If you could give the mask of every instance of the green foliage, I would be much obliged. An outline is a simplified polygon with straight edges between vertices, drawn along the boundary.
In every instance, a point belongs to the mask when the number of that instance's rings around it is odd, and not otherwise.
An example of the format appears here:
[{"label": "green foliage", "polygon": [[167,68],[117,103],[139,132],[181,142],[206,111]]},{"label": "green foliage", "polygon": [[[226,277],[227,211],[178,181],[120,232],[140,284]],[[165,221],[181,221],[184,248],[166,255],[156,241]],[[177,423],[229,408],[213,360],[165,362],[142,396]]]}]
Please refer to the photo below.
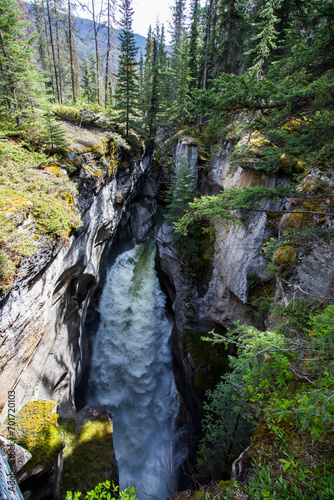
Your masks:
[{"label": "green foliage", "polygon": [[[293,336],[293,341],[289,338],[280,333],[273,331],[260,332],[254,328],[243,325],[239,326],[224,339],[215,334],[215,341],[229,341],[239,346],[238,358],[230,358],[231,365],[234,370],[229,376],[230,382],[237,381],[240,390],[241,401],[246,402],[246,408],[249,416],[256,419],[260,414],[264,415],[268,422],[287,420],[301,430],[309,429],[311,435],[316,436],[328,433],[328,427],[333,421],[333,410],[331,380],[333,373],[333,367],[331,361],[333,354],[333,347],[331,340],[333,306],[329,306],[326,310],[312,317],[311,328],[301,337]],[[302,334],[305,329],[305,321],[301,320],[303,327],[299,329]]]},{"label": "green foliage", "polygon": [[84,60],[82,65],[83,83],[83,91],[82,96],[85,101],[89,103],[94,103],[97,101],[96,94],[96,62],[95,57],[92,51],[89,61],[85,52],[84,56]]},{"label": "green foliage", "polygon": [[207,400],[204,404],[205,415],[203,421],[203,428],[205,435],[200,444],[197,456],[197,468],[199,472],[199,478],[207,482],[230,476],[230,472],[231,464],[249,444],[252,427],[247,422],[242,416],[240,411],[235,411],[236,401],[238,398],[237,388],[228,383],[220,382],[215,390],[207,392]]},{"label": "green foliage", "polygon": [[[137,497],[135,487],[129,487],[123,490],[119,491],[119,487],[114,485],[114,483],[111,487],[110,481],[106,481],[98,484],[93,490],[88,492],[83,498],[86,500],[103,500],[101,499],[110,500],[136,500]],[[68,491],[66,496],[66,500],[75,500],[79,499],[82,493],[80,492],[72,492]]]},{"label": "green foliage", "polygon": [[176,231],[184,236],[188,234],[189,228],[194,221],[204,219],[212,223],[220,220],[226,224],[241,224],[240,217],[233,211],[238,210],[250,210],[261,211],[265,209],[260,206],[267,200],[273,201],[282,199],[290,193],[292,189],[280,186],[273,188],[267,188],[263,186],[258,186],[244,189],[231,188],[214,196],[203,196],[199,199],[197,198],[191,203],[189,203],[189,208],[178,222],[174,224]]},{"label": "green foliage", "polygon": [[137,50],[134,34],[132,30],[132,17],[134,12],[131,5],[131,0],[122,0],[120,10],[122,17],[120,23],[120,33],[118,37],[120,42],[120,49],[119,64],[117,78],[118,78],[115,91],[116,105],[120,112],[120,122],[124,124],[125,136],[129,135],[130,128],[138,129],[138,121],[134,119],[139,116],[139,104],[137,70],[136,54]]},{"label": "green foliage", "polygon": [[21,10],[17,2],[13,0],[1,0],[0,5],[0,34],[0,118],[1,118],[20,127],[24,121],[35,112],[34,108],[41,97],[44,93],[41,78],[40,81],[34,66],[31,47],[25,36],[24,30],[25,22],[21,19],[23,18]]},{"label": "green foliage", "polygon": [[65,133],[60,123],[57,122],[53,117],[51,110],[50,110],[44,115],[45,127],[43,134],[44,138],[44,150],[50,154],[61,153],[65,154],[67,150],[69,145],[65,138]]},{"label": "green foliage", "polygon": [[74,197],[76,193],[76,188],[62,169],[58,158],[54,157],[48,158],[45,154],[29,152],[18,144],[1,142],[0,166],[0,288],[3,293],[9,291],[13,283],[14,274],[22,258],[30,255],[38,250],[38,237],[47,234],[54,238],[60,238],[63,242],[67,241],[70,230],[78,225],[80,221],[74,205]]},{"label": "green foliage", "polygon": [[278,459],[282,464],[280,472],[275,475],[272,474],[271,465],[272,456],[264,454],[254,465],[254,475],[250,478],[247,490],[252,499],[261,500],[268,498],[275,498],[283,500],[308,500],[311,498],[316,498],[320,500],[329,500],[333,497],[334,491],[334,475],[326,466],[314,469],[312,466],[306,466],[293,456],[287,456],[283,459]]},{"label": "green foliage", "polygon": [[81,126],[83,124],[87,125],[89,124],[91,125],[99,119],[99,112],[101,111],[101,107],[97,104],[86,104],[76,105],[78,106],[61,105],[59,104],[52,107],[52,113],[59,118],[63,120],[69,121],[76,124]]},{"label": "green foliage", "polygon": [[188,207],[190,200],[192,200],[194,196],[194,190],[195,184],[193,172],[190,171],[189,164],[185,156],[182,156],[174,174],[173,179],[167,193],[167,205],[168,211],[165,217],[165,221],[170,225],[176,225],[176,221],[181,218]]},{"label": "green foliage", "polygon": [[[238,346],[238,357],[230,357],[231,372],[224,376],[214,391],[208,394],[204,423],[205,435],[201,445],[198,463],[200,470],[207,474],[213,470],[217,477],[222,477],[224,466],[229,457],[229,443],[238,442],[238,435],[245,439],[246,431],[241,431],[235,423],[238,417],[258,424],[249,453],[253,460],[254,469],[246,490],[251,498],[307,499],[315,493],[319,499],[330,499],[332,494],[332,483],[324,477],[334,477],[334,456],[327,454],[331,449],[334,414],[333,368],[334,350],[333,333],[334,305],[321,310],[309,301],[301,300],[292,302],[286,309],[280,306],[274,311],[274,318],[279,321],[276,331],[259,331],[253,327],[242,325],[222,336],[211,332],[213,337],[204,340]],[[208,470],[208,464],[213,468]]]}]

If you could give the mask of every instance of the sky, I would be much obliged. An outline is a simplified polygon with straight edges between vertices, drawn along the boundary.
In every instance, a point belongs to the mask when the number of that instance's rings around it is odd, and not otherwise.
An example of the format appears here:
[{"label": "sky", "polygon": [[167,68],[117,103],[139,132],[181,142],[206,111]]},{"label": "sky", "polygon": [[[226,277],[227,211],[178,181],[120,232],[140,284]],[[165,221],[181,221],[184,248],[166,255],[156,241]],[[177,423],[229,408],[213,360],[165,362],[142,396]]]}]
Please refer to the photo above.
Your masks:
[{"label": "sky", "polygon": [[[133,32],[146,37],[150,25],[154,27],[158,18],[160,24],[164,23],[167,44],[170,40],[169,29],[169,22],[171,21],[172,15],[170,6],[174,5],[175,0],[132,0],[132,7],[134,11],[133,22]],[[87,10],[84,10],[79,7],[78,3],[89,5],[91,5],[91,0],[78,0],[76,12],[79,17],[91,18]],[[119,8],[117,6],[116,19],[119,19]],[[101,0],[96,0],[96,5],[101,6]],[[117,0],[117,4],[120,5],[120,0]],[[102,0],[103,4],[106,5],[106,2]],[[98,11],[99,7],[95,9]]]},{"label": "sky", "polygon": [[147,35],[148,28],[150,24],[154,27],[158,18],[160,22],[165,24],[165,32],[170,28],[168,23],[171,19],[171,11],[169,6],[174,4],[174,2],[163,0],[133,0],[133,8],[135,12],[133,19],[133,30],[134,32],[146,37]]}]

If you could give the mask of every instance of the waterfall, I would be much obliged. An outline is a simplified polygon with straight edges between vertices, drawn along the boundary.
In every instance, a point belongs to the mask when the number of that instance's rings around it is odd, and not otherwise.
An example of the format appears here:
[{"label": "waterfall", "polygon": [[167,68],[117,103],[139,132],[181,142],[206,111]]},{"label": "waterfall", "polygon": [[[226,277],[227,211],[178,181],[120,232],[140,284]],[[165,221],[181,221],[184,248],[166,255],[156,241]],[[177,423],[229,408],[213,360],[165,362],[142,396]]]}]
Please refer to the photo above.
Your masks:
[{"label": "waterfall", "polygon": [[147,499],[147,493],[160,500],[165,500],[171,488],[171,479],[175,484],[175,472],[181,457],[177,458],[175,423],[178,412],[179,403],[173,373],[170,339],[172,325],[165,312],[165,297],[161,290],[154,268],[155,248],[155,241],[152,239],[120,255],[108,273],[105,287],[101,297],[99,309],[101,317],[100,325],[94,339],[88,393],[88,404],[106,407],[111,413],[113,418],[115,451],[119,467],[120,488],[136,485],[139,500]]}]

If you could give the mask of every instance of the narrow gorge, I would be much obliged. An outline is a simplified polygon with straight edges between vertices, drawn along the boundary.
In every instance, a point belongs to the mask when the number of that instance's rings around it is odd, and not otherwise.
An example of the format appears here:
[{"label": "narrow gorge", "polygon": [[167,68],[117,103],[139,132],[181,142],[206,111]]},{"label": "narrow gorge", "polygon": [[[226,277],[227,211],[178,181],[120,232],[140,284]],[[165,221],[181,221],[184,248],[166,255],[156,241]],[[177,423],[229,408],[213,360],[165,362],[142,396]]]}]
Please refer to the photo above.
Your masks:
[{"label": "narrow gorge", "polygon": [[[75,180],[79,188],[77,202],[83,224],[73,231],[68,244],[62,246],[47,239],[37,254],[25,261],[12,291],[3,297],[1,307],[1,368],[2,442],[6,450],[15,445],[16,477],[26,500],[64,499],[68,490],[88,490],[108,478],[123,490],[135,486],[140,500],[150,496],[162,500],[171,495],[182,498],[177,489],[195,487],[194,454],[202,433],[203,404],[208,390],[213,391],[230,366],[228,356],[236,353],[234,346],[210,345],[201,339],[211,331],[224,335],[237,321],[263,329],[267,315],[257,307],[257,300],[274,294],[278,302],[288,303],[292,285],[294,297],[319,296],[331,300],[333,244],[325,242],[300,255],[289,285],[277,278],[276,286],[267,272],[263,244],[273,235],[272,214],[282,209],[282,201],[268,200],[259,212],[242,212],[242,225],[224,224],[218,220],[200,250],[201,266],[197,267],[185,259],[172,227],[164,222],[157,224],[157,196],[164,197],[162,188],[171,175],[165,157],[154,158],[153,144],[148,142],[140,160],[133,161],[127,152],[109,140],[88,151],[73,151],[68,158],[76,167]],[[194,139],[185,137],[178,140],[169,154],[176,177],[186,158],[192,191],[196,189],[204,195],[222,192],[230,188],[243,188],[286,186],[291,181],[284,173],[261,174],[249,167],[230,170],[230,156],[240,138],[232,138],[222,141],[208,170],[203,168]],[[234,439],[229,446],[227,477],[233,462],[250,442],[251,428],[230,416]],[[15,404],[21,435],[12,436],[5,430],[10,414],[11,394],[15,395]],[[235,479],[242,481],[249,462],[247,451],[232,465]],[[39,444],[26,451],[31,433]],[[258,281],[257,290],[249,281],[254,275]],[[279,225],[287,224],[287,216],[283,215]],[[11,437],[24,447],[11,443]],[[258,294],[255,300],[249,294]]]}]

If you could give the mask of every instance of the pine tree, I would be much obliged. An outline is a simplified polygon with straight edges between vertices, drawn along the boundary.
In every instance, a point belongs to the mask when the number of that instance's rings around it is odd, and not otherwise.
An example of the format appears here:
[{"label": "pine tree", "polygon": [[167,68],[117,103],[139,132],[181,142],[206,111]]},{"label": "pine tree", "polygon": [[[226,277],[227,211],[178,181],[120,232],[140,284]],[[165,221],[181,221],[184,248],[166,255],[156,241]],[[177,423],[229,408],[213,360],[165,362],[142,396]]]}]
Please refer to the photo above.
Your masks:
[{"label": "pine tree", "polygon": [[198,83],[199,75],[198,59],[199,53],[199,32],[200,10],[200,4],[199,0],[192,0],[191,7],[191,21],[190,38],[189,51],[190,83],[190,88],[197,87]]},{"label": "pine tree", "polygon": [[258,80],[263,74],[263,66],[265,62],[269,57],[272,50],[277,48],[277,39],[279,32],[275,29],[279,19],[276,14],[277,9],[281,4],[283,0],[269,0],[264,2],[260,11],[260,18],[259,22],[254,24],[257,32],[253,37],[253,41],[255,41],[256,45],[248,51],[248,54],[253,54],[254,58],[253,69],[256,71]]},{"label": "pine tree", "polygon": [[134,12],[131,6],[131,0],[123,0],[120,9],[122,18],[119,24],[120,28],[120,33],[118,37],[120,44],[119,69],[118,69],[116,89],[115,91],[116,97],[116,106],[121,112],[121,118],[125,125],[125,135],[129,136],[130,125],[134,127],[136,126],[134,118],[139,115],[138,110],[138,88],[137,65],[136,58],[137,48],[135,44],[135,38],[132,29],[132,17]]},{"label": "pine tree", "polygon": [[173,117],[177,126],[182,128],[185,124],[187,116],[187,109],[190,98],[189,91],[190,78],[189,55],[189,40],[185,30],[181,39],[178,54],[177,63],[174,74],[175,86],[174,94],[175,96],[173,106]]},{"label": "pine tree", "polygon": [[54,119],[52,112],[48,110],[44,117],[45,127],[43,132],[44,140],[44,145],[45,151],[51,154],[58,153],[62,153],[66,151],[68,144],[65,138],[65,133],[63,129],[59,123]]},{"label": "pine tree", "polygon": [[15,119],[18,126],[20,125],[23,117],[32,114],[34,106],[37,104],[39,98],[43,93],[42,87],[39,83],[37,74],[34,67],[32,50],[29,44],[25,39],[23,28],[25,23],[21,21],[22,13],[17,3],[13,0],[0,0],[0,114],[6,116],[9,122]]},{"label": "pine tree", "polygon": [[82,96],[88,103],[92,103],[96,102],[96,91],[95,87],[96,83],[96,66],[94,54],[92,52],[90,59],[88,59],[86,53],[84,53],[84,60],[82,64],[83,84],[83,92]]},{"label": "pine tree", "polygon": [[157,120],[160,125],[164,125],[168,124],[171,109],[172,105],[172,96],[171,87],[172,89],[173,76],[170,62],[170,58],[168,57],[167,52],[165,40],[165,29],[163,24],[160,30],[160,38],[158,42],[158,49],[159,83],[159,104],[158,115]]},{"label": "pine tree", "polygon": [[148,119],[148,111],[150,106],[152,86],[152,75],[153,39],[152,28],[150,24],[149,26],[146,39],[144,58],[143,69],[143,78],[141,91],[142,109],[143,117],[147,133],[149,128]]},{"label": "pine tree", "polygon": [[167,224],[172,225],[182,217],[190,202],[194,197],[194,186],[195,182],[193,173],[190,169],[189,164],[185,156],[182,156],[174,174],[173,179],[167,193],[167,205],[168,211],[165,217]]},{"label": "pine tree", "polygon": [[161,87],[159,56],[161,48],[160,46],[161,40],[161,30],[158,22],[153,33],[150,25],[145,50],[145,65],[142,96],[143,102],[143,111],[144,119],[147,131],[151,137],[155,135],[157,124],[157,120],[160,104],[160,85]]},{"label": "pine tree", "polygon": [[106,58],[105,81],[105,108],[109,107],[108,106],[108,87],[111,91],[110,78],[110,73],[111,73],[110,69],[112,65],[111,62],[112,52],[111,54],[112,42],[114,31],[112,25],[112,21],[114,21],[114,15],[115,1],[107,0],[107,48]]},{"label": "pine tree", "polygon": [[73,25],[71,6],[71,0],[68,0],[68,34],[69,44],[70,62],[71,76],[71,80],[72,92],[73,102],[76,103],[76,81],[74,65],[74,58],[75,60],[74,51],[74,42],[72,34],[72,23]]}]

